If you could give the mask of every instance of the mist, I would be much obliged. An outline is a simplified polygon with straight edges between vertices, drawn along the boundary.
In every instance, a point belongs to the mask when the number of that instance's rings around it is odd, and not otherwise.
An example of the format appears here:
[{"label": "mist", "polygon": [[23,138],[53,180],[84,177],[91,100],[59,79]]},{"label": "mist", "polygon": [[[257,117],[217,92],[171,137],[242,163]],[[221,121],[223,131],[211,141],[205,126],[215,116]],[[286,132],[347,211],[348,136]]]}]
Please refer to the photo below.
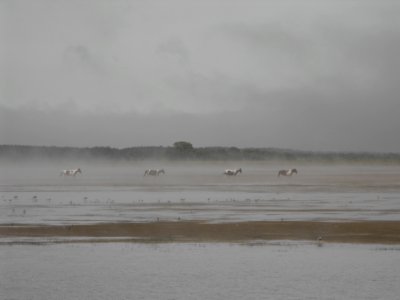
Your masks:
[{"label": "mist", "polygon": [[225,2],[169,1],[167,5],[159,2],[117,1],[56,1],[41,0],[36,2],[20,1],[1,1],[0,6],[2,27],[0,39],[6,47],[0,47],[0,144],[88,147],[99,146],[124,147],[170,145],[179,140],[187,140],[197,147],[217,146],[228,147],[271,147],[318,151],[349,151],[400,152],[400,142],[397,131],[400,126],[398,94],[400,38],[399,3],[392,1],[243,1]]}]

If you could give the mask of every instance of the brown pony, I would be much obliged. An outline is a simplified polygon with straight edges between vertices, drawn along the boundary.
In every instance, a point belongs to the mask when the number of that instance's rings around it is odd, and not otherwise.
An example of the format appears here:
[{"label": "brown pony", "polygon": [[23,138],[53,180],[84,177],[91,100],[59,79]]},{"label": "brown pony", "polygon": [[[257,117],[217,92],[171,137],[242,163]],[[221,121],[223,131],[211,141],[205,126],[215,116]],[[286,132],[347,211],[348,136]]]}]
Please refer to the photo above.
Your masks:
[{"label": "brown pony", "polygon": [[278,173],[278,177],[282,175],[283,176],[293,176],[291,175],[296,174],[298,173],[297,169],[290,169],[288,170],[280,170]]},{"label": "brown pony", "polygon": [[240,168],[238,169],[228,169],[224,171],[224,174],[228,176],[235,176],[239,173],[242,173],[242,169]]},{"label": "brown pony", "polygon": [[144,174],[144,176],[159,176],[161,174],[165,174],[165,173],[164,169],[147,169]]}]

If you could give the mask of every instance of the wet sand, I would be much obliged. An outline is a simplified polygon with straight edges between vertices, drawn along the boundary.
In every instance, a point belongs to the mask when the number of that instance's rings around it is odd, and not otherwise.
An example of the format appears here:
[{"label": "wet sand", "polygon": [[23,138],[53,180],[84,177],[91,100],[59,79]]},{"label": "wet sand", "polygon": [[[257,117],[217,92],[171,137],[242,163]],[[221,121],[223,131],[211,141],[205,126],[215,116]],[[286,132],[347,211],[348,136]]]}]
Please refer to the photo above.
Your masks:
[{"label": "wet sand", "polygon": [[[308,240],[318,242],[319,236],[323,242],[361,243],[400,244],[400,221],[360,221],[338,222],[290,221],[258,221],[223,223],[209,223],[202,221],[187,221],[136,223],[117,223],[81,225],[55,226],[45,225],[41,226],[35,225],[0,225],[0,238],[13,238],[17,242],[19,238],[41,238],[48,239],[55,238],[54,242],[114,242],[118,241],[129,242],[242,242],[260,240]],[[58,240],[56,238],[63,238]]]},{"label": "wet sand", "polygon": [[208,163],[169,164],[165,175],[154,178],[143,177],[143,165],[85,165],[82,176],[74,178],[60,178],[54,166],[46,166],[39,172],[32,167],[22,169],[11,166],[1,177],[0,196],[0,243],[16,242],[25,240],[67,242],[111,241],[156,242],[235,242],[261,240],[302,240],[317,241],[319,236],[325,242],[400,244],[400,166],[360,165],[298,165],[299,172],[296,176],[281,178],[276,176],[277,164],[240,162],[244,173],[232,178],[224,176],[221,171],[228,167],[227,163]]}]

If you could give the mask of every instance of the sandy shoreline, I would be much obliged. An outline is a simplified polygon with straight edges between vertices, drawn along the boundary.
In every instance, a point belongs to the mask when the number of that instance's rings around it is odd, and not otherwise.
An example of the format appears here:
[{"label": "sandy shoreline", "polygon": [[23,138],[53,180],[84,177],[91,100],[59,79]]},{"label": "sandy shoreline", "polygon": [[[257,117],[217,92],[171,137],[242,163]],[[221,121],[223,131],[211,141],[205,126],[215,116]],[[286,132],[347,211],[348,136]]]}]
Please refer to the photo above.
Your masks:
[{"label": "sandy shoreline", "polygon": [[337,222],[289,221],[276,222],[272,221],[258,221],[223,223],[209,223],[201,221],[188,221],[166,222],[161,221],[146,223],[105,223],[85,225],[52,226],[46,225],[41,226],[35,225],[0,225],[0,240],[6,238],[53,238],[61,238],[65,241],[74,242],[110,242],[119,237],[118,241],[145,242],[241,242],[255,240],[304,240],[317,241],[318,237],[322,237],[323,242],[400,244],[400,221],[361,221]]}]

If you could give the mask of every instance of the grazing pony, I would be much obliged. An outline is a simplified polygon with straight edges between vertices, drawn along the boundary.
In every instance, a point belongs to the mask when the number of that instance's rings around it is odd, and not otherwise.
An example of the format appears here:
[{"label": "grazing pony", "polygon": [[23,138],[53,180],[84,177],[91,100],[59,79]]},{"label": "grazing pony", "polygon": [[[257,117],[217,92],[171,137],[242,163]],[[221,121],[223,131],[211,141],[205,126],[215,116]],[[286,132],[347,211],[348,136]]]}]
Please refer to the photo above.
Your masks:
[{"label": "grazing pony", "polygon": [[164,169],[147,169],[144,174],[144,176],[159,176],[161,174],[165,174],[165,173]]},{"label": "grazing pony", "polygon": [[297,169],[290,169],[288,170],[280,170],[278,173],[278,177],[282,175],[283,176],[293,176],[291,175],[296,174],[298,173]]},{"label": "grazing pony", "polygon": [[60,176],[75,176],[79,173],[83,173],[82,172],[80,168],[76,169],[65,170],[61,171]]},{"label": "grazing pony", "polygon": [[235,176],[239,173],[242,173],[242,169],[240,168],[238,169],[226,169],[224,172],[225,175],[230,176]]}]

